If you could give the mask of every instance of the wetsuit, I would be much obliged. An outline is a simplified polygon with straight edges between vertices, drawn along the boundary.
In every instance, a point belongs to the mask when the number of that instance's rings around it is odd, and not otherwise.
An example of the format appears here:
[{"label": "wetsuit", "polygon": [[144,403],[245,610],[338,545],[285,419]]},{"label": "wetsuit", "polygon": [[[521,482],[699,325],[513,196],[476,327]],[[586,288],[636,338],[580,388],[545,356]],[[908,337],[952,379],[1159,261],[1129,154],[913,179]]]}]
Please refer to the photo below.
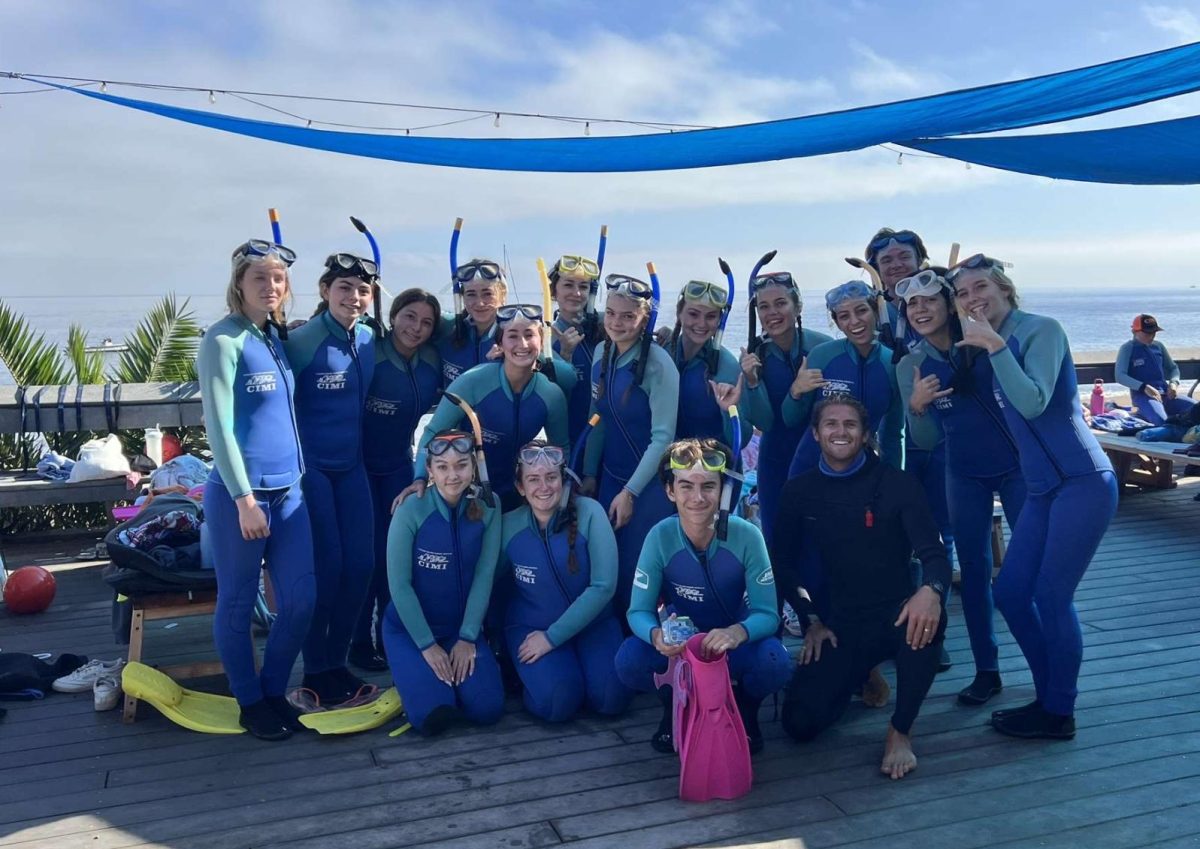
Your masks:
[{"label": "wetsuit", "polygon": [[[499,342],[497,322],[493,321],[491,327],[483,334],[479,334],[474,324],[468,317],[456,325],[456,319],[454,315],[442,314],[435,338],[435,344],[442,361],[442,388],[448,388],[460,376],[478,365],[499,362],[488,359],[488,355]],[[553,358],[553,380],[562,390],[565,396],[570,397],[578,381],[575,369],[570,364],[555,354]],[[462,345],[455,339],[456,326],[462,327]]]},{"label": "wetsuit", "polygon": [[642,692],[654,691],[653,674],[666,672],[668,660],[653,647],[652,631],[660,626],[657,610],[660,597],[676,615],[689,617],[701,633],[740,624],[750,638],[728,654],[730,679],[754,711],[763,699],[785,686],[791,673],[792,661],[775,634],[779,626],[772,567],[760,529],[734,515],[729,518],[728,539],[723,541],[714,536],[704,551],[697,551],[684,532],[677,515],[658,523],[649,533],[638,564],[628,616],[633,635],[622,644],[616,660],[618,675],[627,686]]},{"label": "wetsuit", "polygon": [[[487,725],[499,720],[503,712],[504,695],[498,665],[481,630],[490,595],[501,542],[501,519],[498,502],[492,507],[483,507],[481,519],[471,519],[467,514],[469,501],[465,497],[452,509],[432,485],[422,498],[408,497],[393,515],[388,538],[388,576],[392,599],[384,618],[384,637],[390,669],[410,722],[418,732],[425,732],[425,721],[438,706],[458,707],[470,721]],[[459,639],[476,645],[475,672],[456,688],[440,681],[421,653],[436,643],[449,653]]]},{"label": "wetsuit", "polygon": [[[787,692],[782,714],[783,728],[792,737],[806,741],[837,721],[871,669],[886,659],[894,659],[897,672],[896,707],[890,722],[899,733],[908,734],[936,672],[946,623],[944,607],[935,636],[923,649],[913,650],[906,642],[907,623],[894,625],[902,607],[913,594],[910,557],[914,551],[923,563],[925,580],[948,586],[952,572],[922,489],[914,477],[893,468],[865,452],[846,471],[836,472],[819,459],[818,467],[785,484],[772,553],[777,574],[787,599],[802,618],[816,612],[837,637],[837,647],[824,643],[820,659],[797,667]],[[828,590],[820,610],[797,592],[809,568],[805,561],[816,561]]]},{"label": "wetsuit", "polygon": [[[732,385],[737,383],[740,372],[739,362],[729,350],[723,347],[717,350],[714,339],[709,339],[695,355],[685,362],[682,338],[667,347],[679,373],[679,396],[675,438],[714,438],[732,447],[733,434],[729,416],[719,407],[709,384],[709,380]],[[739,452],[748,442],[753,430],[748,411],[742,414],[742,444],[735,447]]]},{"label": "wetsuit", "polygon": [[373,514],[371,496],[362,450],[364,401],[375,370],[374,332],[361,322],[349,331],[324,311],[290,334],[285,346],[296,375],[296,414],[306,467],[302,485],[311,515],[317,593],[316,606],[303,651],[306,676],[345,667],[349,644],[369,587],[373,566]]},{"label": "wetsuit", "polygon": [[[576,375],[576,382],[570,391],[566,392],[568,408],[568,430],[570,442],[574,446],[588,419],[591,402],[590,368],[597,344],[597,339],[582,338],[572,353],[571,365]],[[561,333],[573,327],[582,333],[582,324],[568,322],[561,317],[556,317],[553,324],[554,328]],[[561,340],[556,338],[552,343],[554,352],[561,357]]]},{"label": "wetsuit", "polygon": [[[561,389],[540,372],[535,372],[520,394],[515,394],[500,361],[476,367],[455,380],[448,389],[471,405],[480,420],[489,475],[494,492],[501,497],[503,505],[515,507],[521,502],[514,485],[514,473],[518,451],[545,427],[549,443],[568,448],[566,402]],[[448,399],[442,398],[419,443],[415,469],[415,478],[426,479],[424,448],[436,433],[447,428],[469,426],[461,409]]]},{"label": "wetsuit", "polygon": [[[1197,402],[1190,398],[1181,396],[1167,398],[1167,390],[1179,386],[1180,371],[1162,343],[1155,340],[1149,346],[1134,339],[1124,343],[1118,351],[1115,368],[1117,381],[1131,390],[1132,405],[1137,408],[1139,417],[1155,425],[1162,425],[1168,416],[1183,414]],[[1148,386],[1159,390],[1162,400],[1151,399],[1144,391]]]},{"label": "wetsuit", "polygon": [[1082,633],[1072,598],[1117,508],[1117,486],[1110,462],[1082,418],[1075,371],[1065,332],[1055,320],[1013,309],[997,330],[1007,347],[990,356],[997,399],[1016,442],[1028,494],[1009,543],[1002,570],[994,586],[995,602],[1028,661],[1040,702],[1047,713],[1065,716],[1073,714],[1082,649]]},{"label": "wetsuit", "polygon": [[[374,566],[370,588],[356,627],[353,644],[361,646],[381,645],[382,616],[389,600],[386,563],[386,543],[393,499],[413,481],[413,437],[419,420],[436,403],[441,381],[441,363],[435,348],[428,344],[420,348],[411,359],[406,359],[398,352],[390,336],[377,339],[375,346],[376,367],[365,402],[363,444],[364,458],[371,491],[374,520]],[[372,639],[373,623],[376,639]]]},{"label": "wetsuit", "polygon": [[[675,435],[679,387],[678,373],[668,353],[657,344],[650,345],[642,384],[635,384],[636,364],[641,348],[640,341],[617,358],[615,346],[607,344],[597,349],[591,372],[593,400],[592,411],[600,414],[601,420],[589,435],[584,463],[585,475],[598,477],[598,500],[607,512],[615,497],[625,488],[635,497],[630,521],[616,532],[618,551],[618,582],[612,605],[618,617],[623,617],[628,608],[634,572],[646,535],[653,526],[675,511],[657,477],[658,464]],[[605,353],[610,353],[610,362],[604,367]],[[600,390],[600,378],[604,371],[604,387]]]},{"label": "wetsuit", "polygon": [[868,431],[877,434],[883,462],[900,469],[903,457],[901,435],[904,422],[903,406],[897,385],[891,350],[876,341],[866,358],[861,357],[855,346],[845,338],[818,345],[808,357],[808,368],[821,370],[827,385],[794,399],[788,391],[781,405],[783,419],[790,427],[804,427],[804,431],[791,462],[788,477],[793,478],[816,467],[821,452],[813,435],[810,420],[812,409],[820,399],[847,394],[863,403],[869,414]]},{"label": "wetsuit", "polygon": [[[610,604],[617,583],[616,541],[604,509],[592,498],[574,497],[577,526],[574,540],[561,512],[552,517],[548,533],[541,528],[528,505],[504,515],[501,568],[510,571],[516,588],[507,610],[505,631],[508,650],[524,686],[524,705],[532,714],[549,722],[570,720],[585,702],[598,714],[613,715],[623,712],[634,694],[618,680],[613,660],[624,636]],[[531,664],[518,661],[518,649],[532,631],[543,631],[554,649]],[[576,561],[572,569],[568,552],[573,541]]]},{"label": "wetsuit", "polygon": [[[229,315],[209,328],[202,339],[197,360],[207,435],[215,463],[205,486],[203,502],[218,587],[217,607],[213,622],[214,640],[234,696],[243,707],[267,697],[282,697],[309,626],[316,592],[309,516],[300,484],[304,469],[293,404],[294,378],[281,342],[269,325],[266,334],[242,315]],[[264,560],[275,591],[277,617],[266,643],[261,674],[256,672],[250,624]],[[267,518],[270,534],[266,539],[244,540],[235,499],[251,493]]]},{"label": "wetsuit", "polygon": [[[961,592],[963,611],[977,672],[998,672],[998,648],[993,621],[991,534],[995,495],[999,496],[1010,527],[1014,527],[1025,499],[1026,487],[1020,469],[1017,447],[993,393],[991,360],[980,351],[971,356],[970,371],[966,373],[968,353],[952,348],[948,356],[926,341],[905,357],[897,367],[897,375],[906,410],[913,391],[914,369],[919,368],[922,377],[938,376],[941,390],[954,386],[953,393],[932,403],[922,417],[908,412],[908,433],[922,449],[942,439],[946,454],[946,490],[953,533],[961,571]],[[956,379],[956,366],[965,372]]]},{"label": "wetsuit", "polygon": [[743,394],[743,404],[751,421],[762,432],[757,470],[757,483],[760,507],[760,520],[766,540],[771,540],[781,490],[787,479],[788,470],[807,422],[789,426],[784,420],[781,408],[802,361],[820,344],[832,341],[828,335],[805,328],[802,334],[794,334],[790,351],[784,352],[770,337],[763,338],[756,352],[763,363],[758,383],[753,389],[746,385]]}]

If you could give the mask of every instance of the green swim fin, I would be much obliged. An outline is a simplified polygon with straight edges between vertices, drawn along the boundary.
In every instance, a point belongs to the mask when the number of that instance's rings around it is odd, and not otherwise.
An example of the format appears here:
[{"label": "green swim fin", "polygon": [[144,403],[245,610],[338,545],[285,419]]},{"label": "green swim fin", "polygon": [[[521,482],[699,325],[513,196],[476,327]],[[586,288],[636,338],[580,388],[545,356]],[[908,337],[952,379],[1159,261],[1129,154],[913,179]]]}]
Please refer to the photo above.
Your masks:
[{"label": "green swim fin", "polygon": [[349,708],[334,709],[304,714],[300,716],[300,722],[306,727],[324,735],[357,733],[378,727],[399,714],[403,708],[399,694],[394,687],[385,691],[375,700],[367,704]]},{"label": "green swim fin", "polygon": [[122,675],[122,688],[128,695],[151,704],[170,720],[184,727],[201,733],[218,734],[240,734],[246,731],[239,723],[240,708],[233,698],[185,689],[164,673],[138,662],[130,662],[124,668]]}]

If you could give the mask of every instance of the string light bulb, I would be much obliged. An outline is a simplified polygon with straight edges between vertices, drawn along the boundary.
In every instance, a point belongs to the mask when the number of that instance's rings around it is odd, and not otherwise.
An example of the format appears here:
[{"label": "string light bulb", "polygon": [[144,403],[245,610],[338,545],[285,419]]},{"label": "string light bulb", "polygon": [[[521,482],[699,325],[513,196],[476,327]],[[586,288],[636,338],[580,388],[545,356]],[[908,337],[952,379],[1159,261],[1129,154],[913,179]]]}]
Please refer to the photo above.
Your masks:
[{"label": "string light bulb", "polygon": [[103,94],[107,91],[107,83],[102,81],[100,86],[100,90]]},{"label": "string light bulb", "polygon": [[208,94],[209,104],[215,104],[216,102],[215,92],[213,90],[209,90]]},{"label": "string light bulb", "polygon": [[585,136],[591,136],[590,127],[590,122],[585,122],[584,133]]},{"label": "string light bulb", "polygon": [[902,165],[903,153],[902,151],[898,156],[897,161],[897,165]]},{"label": "string light bulb", "polygon": [[493,124],[494,128],[499,128],[501,125],[501,116],[499,112],[496,112]]},{"label": "string light bulb", "polygon": [[966,162],[965,165],[965,170],[971,170],[972,167],[970,162]]}]

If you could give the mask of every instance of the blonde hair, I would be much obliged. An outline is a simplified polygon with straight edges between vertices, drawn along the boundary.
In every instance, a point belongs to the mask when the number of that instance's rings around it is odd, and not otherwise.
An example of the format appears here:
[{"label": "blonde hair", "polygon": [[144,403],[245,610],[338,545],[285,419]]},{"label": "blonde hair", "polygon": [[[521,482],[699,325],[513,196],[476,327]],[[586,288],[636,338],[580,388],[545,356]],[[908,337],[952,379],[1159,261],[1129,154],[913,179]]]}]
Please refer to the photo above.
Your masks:
[{"label": "blonde hair", "polygon": [[490,259],[479,257],[474,257],[460,265],[469,265],[473,263],[491,263],[497,266],[500,272],[498,277],[493,280],[489,280],[478,274],[471,281],[461,284],[464,291],[467,286],[483,284],[489,287],[497,287],[500,291],[500,303],[506,302],[508,290],[506,278],[502,264]]},{"label": "blonde hair", "polygon": [[[972,271],[982,271],[1005,295],[1010,306],[1014,309],[1019,308],[1019,296],[1015,284],[999,265],[993,264],[985,268],[964,270],[963,274]],[[953,284],[956,295],[958,275]]]},{"label": "blonde hair", "polygon": [[226,292],[226,304],[230,313],[245,316],[243,295],[240,286],[248,269],[255,263],[269,263],[280,266],[284,271],[286,284],[286,292],[278,308],[270,314],[271,319],[279,325],[285,322],[286,310],[293,298],[292,287],[288,267],[276,257],[269,255],[252,261],[238,250],[234,252],[230,279]]}]

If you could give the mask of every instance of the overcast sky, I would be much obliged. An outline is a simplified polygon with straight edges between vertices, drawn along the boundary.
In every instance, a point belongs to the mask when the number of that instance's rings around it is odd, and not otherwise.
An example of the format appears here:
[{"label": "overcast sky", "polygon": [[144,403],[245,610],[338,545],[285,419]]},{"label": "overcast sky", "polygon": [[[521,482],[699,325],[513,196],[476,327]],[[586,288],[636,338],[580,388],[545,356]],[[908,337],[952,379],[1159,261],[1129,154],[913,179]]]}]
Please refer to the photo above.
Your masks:
[{"label": "overcast sky", "polygon": [[[499,255],[506,246],[519,284],[534,286],[533,258],[594,251],[599,224],[610,224],[609,269],[636,273],[653,258],[668,285],[692,277],[715,279],[718,252],[744,277],[754,258],[769,248],[811,288],[824,288],[848,276],[840,257],[859,252],[879,225],[917,228],[940,259],[953,240],[1011,261],[1020,286],[1195,282],[1197,187],[1119,187],[1058,182],[908,155],[876,149],[809,159],[679,172],[620,175],[509,174],[406,165],[276,145],[190,126],[64,93],[0,96],[0,294],[216,293],[225,285],[229,250],[249,236],[268,236],[266,207],[281,208],[285,241],[302,255],[294,280],[312,286],[327,252],[367,250],[346,216],[365,218],[382,242],[387,288],[445,286],[447,240],[455,216],[467,219],[460,255]],[[418,3],[386,0],[158,2],[7,0],[0,5],[0,70],[473,107],[717,125],[792,116],[888,101],[1078,67],[1200,40],[1200,7],[1092,0],[1060,2],[762,2],[664,3],[556,0]],[[291,101],[285,108],[322,120],[406,127],[441,120],[437,113]],[[429,134],[497,137],[578,134],[577,126],[505,118],[468,123]],[[1196,95],[1066,125],[1070,129],[1133,123],[1200,112]],[[227,96],[153,94],[111,86],[111,92],[272,120],[285,120]],[[0,80],[0,92],[30,88],[24,81]],[[62,271],[49,274],[37,266],[49,256]]]}]

